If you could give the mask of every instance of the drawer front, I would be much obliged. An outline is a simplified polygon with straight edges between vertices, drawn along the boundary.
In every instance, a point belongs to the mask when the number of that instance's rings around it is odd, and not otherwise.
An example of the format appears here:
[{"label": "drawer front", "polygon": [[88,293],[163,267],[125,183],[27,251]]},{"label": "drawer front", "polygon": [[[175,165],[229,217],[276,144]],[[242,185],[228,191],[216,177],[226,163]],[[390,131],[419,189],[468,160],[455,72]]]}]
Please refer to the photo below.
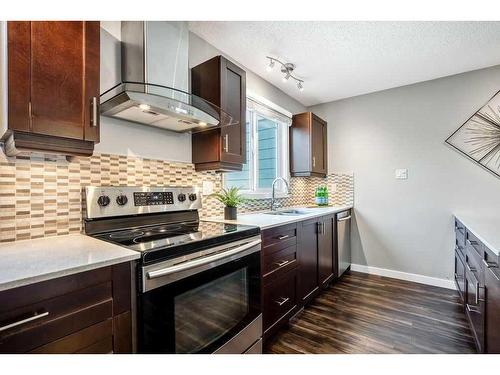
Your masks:
[{"label": "drawer front", "polygon": [[465,286],[466,281],[465,276],[465,265],[463,259],[460,254],[458,249],[456,249],[455,252],[455,273],[454,271],[455,282],[461,298],[463,302],[464,300]]},{"label": "drawer front", "polygon": [[68,314],[52,318],[50,314],[46,316],[47,320],[30,324],[22,329],[18,327],[2,332],[4,334],[0,338],[0,353],[22,353],[31,351],[41,346],[45,345],[100,322],[104,321],[112,317],[112,300],[109,299]]},{"label": "drawer front", "polygon": [[21,307],[35,304],[38,302],[64,295],[99,284],[105,283],[112,280],[112,271],[111,267],[106,267],[46,281],[0,292],[0,321],[2,321],[2,314],[7,311],[14,310]]},{"label": "drawer front", "polygon": [[468,240],[466,241],[465,262],[465,266],[467,271],[473,274],[475,278],[479,281],[481,286],[484,286],[484,269],[483,256],[478,253],[477,249],[477,245],[473,244],[475,243]]},{"label": "drawer front", "polygon": [[270,279],[274,279],[278,277],[288,270],[292,268],[297,266],[297,247],[298,246],[294,245],[272,253],[268,255],[264,255],[262,259],[262,274],[265,280]]},{"label": "drawer front", "polygon": [[289,224],[264,230],[262,233],[262,253],[264,256],[269,255],[275,252],[280,250],[297,244],[297,227],[296,223],[292,223],[294,224]]},{"label": "drawer front", "polygon": [[484,246],[480,240],[471,232],[468,230],[466,230],[466,248],[470,247],[475,250],[478,255],[482,258],[484,254]]},{"label": "drawer front", "polygon": [[0,353],[16,353],[27,352],[112,317],[113,309],[113,294],[110,268],[82,273],[9,290],[0,293]]},{"label": "drawer front", "polygon": [[461,253],[463,257],[465,254],[466,234],[466,230],[456,219],[455,224],[455,245]]},{"label": "drawer front", "polygon": [[74,353],[93,354],[104,354],[113,352],[113,327],[111,318],[104,321],[81,330],[65,337],[42,346],[35,349],[30,353],[43,354],[70,354]]},{"label": "drawer front", "polygon": [[264,332],[277,323],[289,313],[296,305],[297,269],[292,269],[281,277],[270,284],[264,286],[263,291],[263,328]]}]

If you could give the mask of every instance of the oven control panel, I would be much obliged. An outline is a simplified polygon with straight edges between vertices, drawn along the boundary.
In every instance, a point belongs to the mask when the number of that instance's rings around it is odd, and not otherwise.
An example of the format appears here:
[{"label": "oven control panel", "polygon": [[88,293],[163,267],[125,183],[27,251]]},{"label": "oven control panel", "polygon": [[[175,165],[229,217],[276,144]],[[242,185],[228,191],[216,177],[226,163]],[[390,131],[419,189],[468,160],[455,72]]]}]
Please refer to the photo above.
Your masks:
[{"label": "oven control panel", "polygon": [[174,204],[173,192],[134,192],[134,206],[142,206],[163,205],[170,205]]},{"label": "oven control panel", "polygon": [[85,187],[86,211],[86,219],[131,215],[138,215],[162,212],[190,210],[196,210],[201,208],[201,195],[197,187]]}]

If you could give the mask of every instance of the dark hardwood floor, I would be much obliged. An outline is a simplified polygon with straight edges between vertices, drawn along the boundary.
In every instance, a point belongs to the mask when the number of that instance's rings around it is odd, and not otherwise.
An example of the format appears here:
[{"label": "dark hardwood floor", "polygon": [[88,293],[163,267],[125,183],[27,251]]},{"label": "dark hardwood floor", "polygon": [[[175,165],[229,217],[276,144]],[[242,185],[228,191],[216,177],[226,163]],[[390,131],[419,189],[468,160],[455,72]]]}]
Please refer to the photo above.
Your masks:
[{"label": "dark hardwood floor", "polygon": [[472,353],[476,352],[470,331],[456,291],[384,277],[350,272],[318,297],[285,328],[276,335],[265,347],[265,352],[277,354],[286,353],[459,353]]}]

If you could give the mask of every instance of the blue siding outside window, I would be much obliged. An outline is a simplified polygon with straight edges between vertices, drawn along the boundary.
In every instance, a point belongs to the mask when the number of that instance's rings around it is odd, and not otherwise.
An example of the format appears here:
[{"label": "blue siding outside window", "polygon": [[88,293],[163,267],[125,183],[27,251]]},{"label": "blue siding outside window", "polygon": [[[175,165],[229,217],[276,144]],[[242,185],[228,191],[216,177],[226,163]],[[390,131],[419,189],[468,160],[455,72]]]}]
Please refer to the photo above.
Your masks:
[{"label": "blue siding outside window", "polygon": [[242,171],[236,172],[229,172],[224,174],[224,188],[237,187],[244,191],[253,192],[267,192],[271,189],[272,183],[279,174],[282,167],[279,163],[281,159],[277,156],[280,152],[284,152],[282,140],[284,130],[279,127],[287,126],[269,118],[264,117],[257,112],[247,111],[246,138],[246,158],[247,162],[243,167]]},{"label": "blue siding outside window", "polygon": [[257,117],[257,124],[258,154],[258,179],[257,184],[258,188],[271,188],[272,183],[277,175],[277,126],[276,122],[261,117]]}]

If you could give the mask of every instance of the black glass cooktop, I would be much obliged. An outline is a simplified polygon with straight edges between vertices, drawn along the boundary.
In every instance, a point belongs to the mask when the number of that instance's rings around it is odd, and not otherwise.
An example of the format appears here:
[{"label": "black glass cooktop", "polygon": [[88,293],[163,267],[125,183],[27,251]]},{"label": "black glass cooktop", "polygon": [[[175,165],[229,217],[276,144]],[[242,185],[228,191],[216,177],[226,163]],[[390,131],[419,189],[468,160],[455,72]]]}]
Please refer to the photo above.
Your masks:
[{"label": "black glass cooktop", "polygon": [[106,233],[97,234],[93,237],[120,245],[141,252],[143,262],[146,263],[167,259],[221,244],[249,237],[260,234],[260,228],[251,226],[202,221],[187,222],[149,226],[139,228],[115,231]]}]

